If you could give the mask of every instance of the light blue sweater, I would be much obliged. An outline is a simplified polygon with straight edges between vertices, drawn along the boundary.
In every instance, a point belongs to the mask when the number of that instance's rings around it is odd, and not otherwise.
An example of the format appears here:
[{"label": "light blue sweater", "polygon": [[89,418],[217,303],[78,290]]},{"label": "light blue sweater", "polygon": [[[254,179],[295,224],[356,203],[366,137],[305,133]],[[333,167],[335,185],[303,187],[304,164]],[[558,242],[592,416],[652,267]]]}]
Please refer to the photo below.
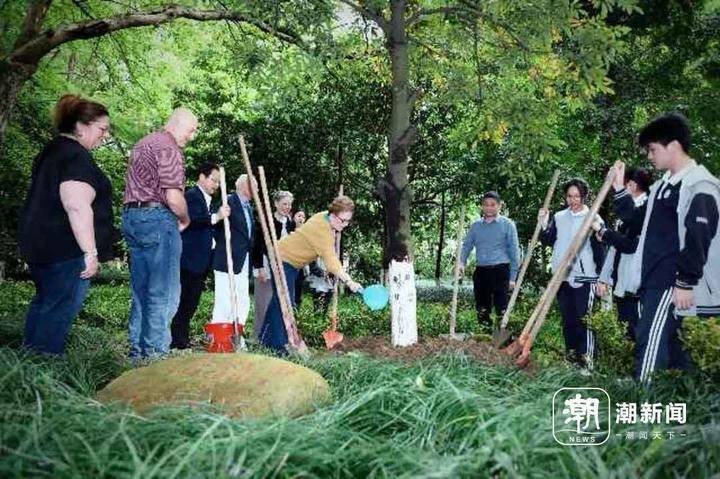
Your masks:
[{"label": "light blue sweater", "polygon": [[514,222],[505,216],[498,216],[494,221],[488,222],[483,218],[473,223],[464,240],[461,256],[461,264],[464,265],[474,247],[476,254],[476,262],[478,266],[487,266],[510,263],[510,277],[513,282],[518,274],[519,252],[519,246],[517,230]]}]

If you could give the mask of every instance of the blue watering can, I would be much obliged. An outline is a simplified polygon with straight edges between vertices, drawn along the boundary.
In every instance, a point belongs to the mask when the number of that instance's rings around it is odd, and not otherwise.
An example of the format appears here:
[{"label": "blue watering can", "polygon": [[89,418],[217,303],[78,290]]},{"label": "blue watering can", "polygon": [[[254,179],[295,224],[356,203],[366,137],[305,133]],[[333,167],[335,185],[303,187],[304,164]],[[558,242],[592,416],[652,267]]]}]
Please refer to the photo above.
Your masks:
[{"label": "blue watering can", "polygon": [[375,311],[383,309],[387,306],[389,299],[389,293],[387,288],[379,284],[375,284],[364,288],[362,294],[364,302],[368,308]]}]

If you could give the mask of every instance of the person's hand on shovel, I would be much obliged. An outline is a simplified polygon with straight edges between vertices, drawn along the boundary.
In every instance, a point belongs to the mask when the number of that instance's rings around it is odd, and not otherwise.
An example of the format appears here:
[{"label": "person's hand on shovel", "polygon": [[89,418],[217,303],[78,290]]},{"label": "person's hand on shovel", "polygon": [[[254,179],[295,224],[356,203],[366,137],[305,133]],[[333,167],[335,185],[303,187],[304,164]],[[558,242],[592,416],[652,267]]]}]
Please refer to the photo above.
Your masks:
[{"label": "person's hand on shovel", "polygon": [[623,161],[617,160],[611,169],[615,171],[615,176],[613,182],[613,188],[616,192],[621,190],[626,186],[624,185],[625,179],[625,165]]},{"label": "person's hand on shovel", "polygon": [[538,215],[538,222],[540,222],[543,229],[545,229],[548,227],[549,217],[549,212],[548,208],[539,208]]},{"label": "person's hand on shovel", "polygon": [[230,216],[231,214],[231,209],[229,205],[224,205],[219,207],[216,214],[216,218],[218,222]]},{"label": "person's hand on shovel", "polygon": [[265,269],[263,268],[259,268],[258,271],[257,276],[260,282],[266,282],[268,279],[267,274],[266,276]]}]

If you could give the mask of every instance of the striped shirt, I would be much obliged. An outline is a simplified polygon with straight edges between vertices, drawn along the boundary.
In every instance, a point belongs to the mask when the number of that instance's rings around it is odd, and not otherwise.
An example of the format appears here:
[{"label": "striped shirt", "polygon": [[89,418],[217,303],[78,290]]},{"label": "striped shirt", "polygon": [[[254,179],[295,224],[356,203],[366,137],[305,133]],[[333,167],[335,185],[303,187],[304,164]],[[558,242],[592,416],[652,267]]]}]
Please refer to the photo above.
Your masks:
[{"label": "striped shirt", "polygon": [[160,131],[151,134],[140,140],[132,149],[126,177],[126,183],[123,203],[140,201],[144,202],[153,201],[166,204],[164,189],[179,189],[184,192],[185,178],[184,155],[171,134],[165,131]]}]

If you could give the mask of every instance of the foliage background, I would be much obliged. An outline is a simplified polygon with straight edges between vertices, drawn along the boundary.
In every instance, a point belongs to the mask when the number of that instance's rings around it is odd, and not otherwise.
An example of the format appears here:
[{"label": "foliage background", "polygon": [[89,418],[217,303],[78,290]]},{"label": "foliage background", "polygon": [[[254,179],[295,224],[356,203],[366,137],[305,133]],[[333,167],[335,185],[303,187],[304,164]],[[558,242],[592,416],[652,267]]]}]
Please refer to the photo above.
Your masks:
[{"label": "foliage background", "polygon": [[[272,189],[283,188],[295,192],[298,206],[313,212],[327,205],[341,180],[360,206],[354,227],[349,230],[344,244],[354,269],[368,281],[380,276],[385,226],[383,207],[372,192],[384,172],[389,105],[389,73],[380,38],[367,34],[369,25],[357,20],[358,28],[339,25],[323,2],[277,2],[275,15],[313,41],[305,51],[289,47],[257,31],[227,23],[193,23],[181,20],[161,27],[129,30],[89,41],[68,43],[44,59],[38,72],[23,90],[9,128],[0,174],[0,254],[13,274],[22,270],[16,252],[17,215],[28,185],[31,161],[52,133],[50,114],[61,93],[77,92],[105,103],[111,109],[114,140],[94,155],[112,180],[118,206],[121,202],[127,153],[135,141],[162,124],[172,107],[185,104],[199,113],[202,127],[196,141],[187,149],[188,179],[195,178],[195,168],[205,159],[223,162],[232,177],[243,172],[236,136],[245,133],[254,164],[265,166]],[[562,168],[564,178],[581,175],[597,188],[607,168],[615,159],[645,164],[633,142],[635,133],[644,122],[663,111],[680,110],[689,116],[695,131],[694,156],[717,174],[720,170],[720,87],[719,2],[655,1],[642,3],[642,11],[610,13],[607,24],[625,28],[624,42],[607,75],[605,92],[589,97],[561,62],[488,43],[469,45],[466,31],[441,16],[424,25],[411,49],[412,85],[423,90],[413,115],[420,135],[411,152],[410,175],[414,191],[412,220],[417,272],[432,278],[439,251],[442,277],[451,274],[455,229],[461,204],[467,206],[467,221],[478,217],[478,199],[485,190],[497,189],[505,199],[506,210],[517,222],[522,244],[532,231],[536,211],[554,168]],[[58,2],[51,8],[50,23],[59,24],[118,11],[118,4],[99,2]],[[3,1],[0,43],[7,50],[23,13],[22,1]],[[266,11],[269,4],[249,2],[248,8]],[[439,248],[443,213],[447,224]],[[531,272],[542,280],[543,268]]]}]

